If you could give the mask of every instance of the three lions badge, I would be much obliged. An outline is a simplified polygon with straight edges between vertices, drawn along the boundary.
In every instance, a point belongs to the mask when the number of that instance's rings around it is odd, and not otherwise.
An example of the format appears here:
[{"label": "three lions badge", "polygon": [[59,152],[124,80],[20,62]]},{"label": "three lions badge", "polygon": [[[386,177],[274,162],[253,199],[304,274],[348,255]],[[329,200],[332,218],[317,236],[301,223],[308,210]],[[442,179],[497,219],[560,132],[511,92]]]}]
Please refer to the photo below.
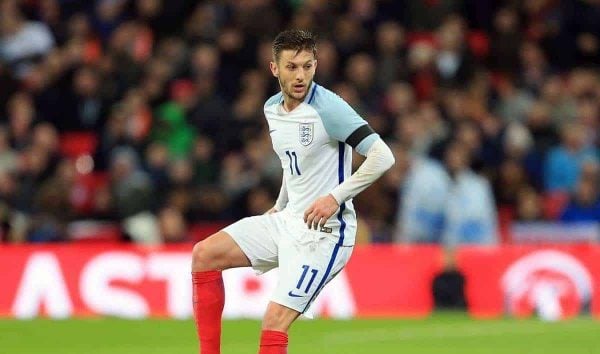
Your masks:
[{"label": "three lions badge", "polygon": [[304,146],[307,146],[313,141],[314,123],[300,123],[299,126],[299,139],[300,143]]}]

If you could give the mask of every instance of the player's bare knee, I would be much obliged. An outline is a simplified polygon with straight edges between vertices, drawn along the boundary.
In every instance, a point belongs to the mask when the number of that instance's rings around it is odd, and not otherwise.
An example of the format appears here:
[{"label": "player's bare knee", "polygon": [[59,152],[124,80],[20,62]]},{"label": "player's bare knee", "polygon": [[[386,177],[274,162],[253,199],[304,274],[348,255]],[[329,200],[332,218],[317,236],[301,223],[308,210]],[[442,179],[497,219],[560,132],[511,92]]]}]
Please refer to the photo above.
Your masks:
[{"label": "player's bare knee", "polygon": [[194,245],[192,253],[192,271],[203,271],[214,270],[214,263],[211,256],[211,253],[206,241],[200,241]]}]

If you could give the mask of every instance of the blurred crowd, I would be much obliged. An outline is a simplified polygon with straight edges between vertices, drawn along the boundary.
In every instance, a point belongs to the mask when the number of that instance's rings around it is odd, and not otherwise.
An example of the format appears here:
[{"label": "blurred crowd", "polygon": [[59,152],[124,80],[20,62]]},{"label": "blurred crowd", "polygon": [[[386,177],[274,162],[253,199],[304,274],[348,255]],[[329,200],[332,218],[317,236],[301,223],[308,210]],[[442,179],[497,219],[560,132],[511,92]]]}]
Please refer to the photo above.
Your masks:
[{"label": "blurred crowd", "polygon": [[[600,1],[592,0],[351,0],[347,1],[301,0],[172,0],[0,0],[0,219],[4,241],[52,241],[69,239],[67,228],[74,220],[106,220],[120,225],[125,238],[141,242],[173,242],[190,239],[187,231],[194,223],[232,220],[265,212],[274,204],[281,181],[281,166],[272,149],[262,110],[264,101],[279,89],[268,68],[273,37],[282,29],[293,27],[310,29],[319,35],[316,82],[336,92],[354,107],[393,148],[397,162],[393,170],[354,200],[359,217],[359,242],[439,242],[447,245],[502,242],[501,227],[512,222],[553,221],[600,221],[599,175],[600,73]],[[83,138],[90,146],[85,154],[68,154],[65,146],[81,144]],[[95,180],[87,196],[82,196],[82,180]],[[363,160],[355,155],[355,167]]]}]

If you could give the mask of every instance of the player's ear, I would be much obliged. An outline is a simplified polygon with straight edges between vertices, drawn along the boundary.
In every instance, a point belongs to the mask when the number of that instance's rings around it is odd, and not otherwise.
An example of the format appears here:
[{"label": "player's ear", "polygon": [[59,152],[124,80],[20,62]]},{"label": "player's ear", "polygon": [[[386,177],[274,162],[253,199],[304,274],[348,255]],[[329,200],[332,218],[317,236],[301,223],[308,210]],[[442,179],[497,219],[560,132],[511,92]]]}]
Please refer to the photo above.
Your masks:
[{"label": "player's ear", "polygon": [[274,77],[278,77],[279,75],[279,74],[277,66],[275,62],[270,62],[270,68],[272,73]]}]

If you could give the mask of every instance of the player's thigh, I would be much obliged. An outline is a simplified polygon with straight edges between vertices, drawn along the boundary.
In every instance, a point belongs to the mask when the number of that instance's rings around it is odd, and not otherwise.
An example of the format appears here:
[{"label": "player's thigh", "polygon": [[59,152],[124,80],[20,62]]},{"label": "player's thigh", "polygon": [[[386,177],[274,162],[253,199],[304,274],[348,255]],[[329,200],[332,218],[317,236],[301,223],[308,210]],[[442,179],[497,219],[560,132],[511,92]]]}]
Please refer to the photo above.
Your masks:
[{"label": "player's thigh", "polygon": [[235,223],[228,226],[222,230],[229,234],[248,259],[251,265],[257,273],[263,273],[272,269],[278,266],[278,247],[277,242],[283,223],[282,218],[276,214],[269,214],[244,218]]},{"label": "player's thigh", "polygon": [[286,242],[280,242],[280,249],[279,281],[273,297],[273,301],[297,311],[304,314],[328,282],[332,280],[346,265],[352,252],[352,247],[346,247],[338,244],[336,238],[314,231],[303,231],[305,237],[295,238],[288,238]]},{"label": "player's thigh", "polygon": [[250,261],[243,251],[228,233],[224,231],[220,231],[199,242],[195,245],[193,250],[192,267],[194,271],[215,270],[222,270],[230,268],[250,266]]}]

